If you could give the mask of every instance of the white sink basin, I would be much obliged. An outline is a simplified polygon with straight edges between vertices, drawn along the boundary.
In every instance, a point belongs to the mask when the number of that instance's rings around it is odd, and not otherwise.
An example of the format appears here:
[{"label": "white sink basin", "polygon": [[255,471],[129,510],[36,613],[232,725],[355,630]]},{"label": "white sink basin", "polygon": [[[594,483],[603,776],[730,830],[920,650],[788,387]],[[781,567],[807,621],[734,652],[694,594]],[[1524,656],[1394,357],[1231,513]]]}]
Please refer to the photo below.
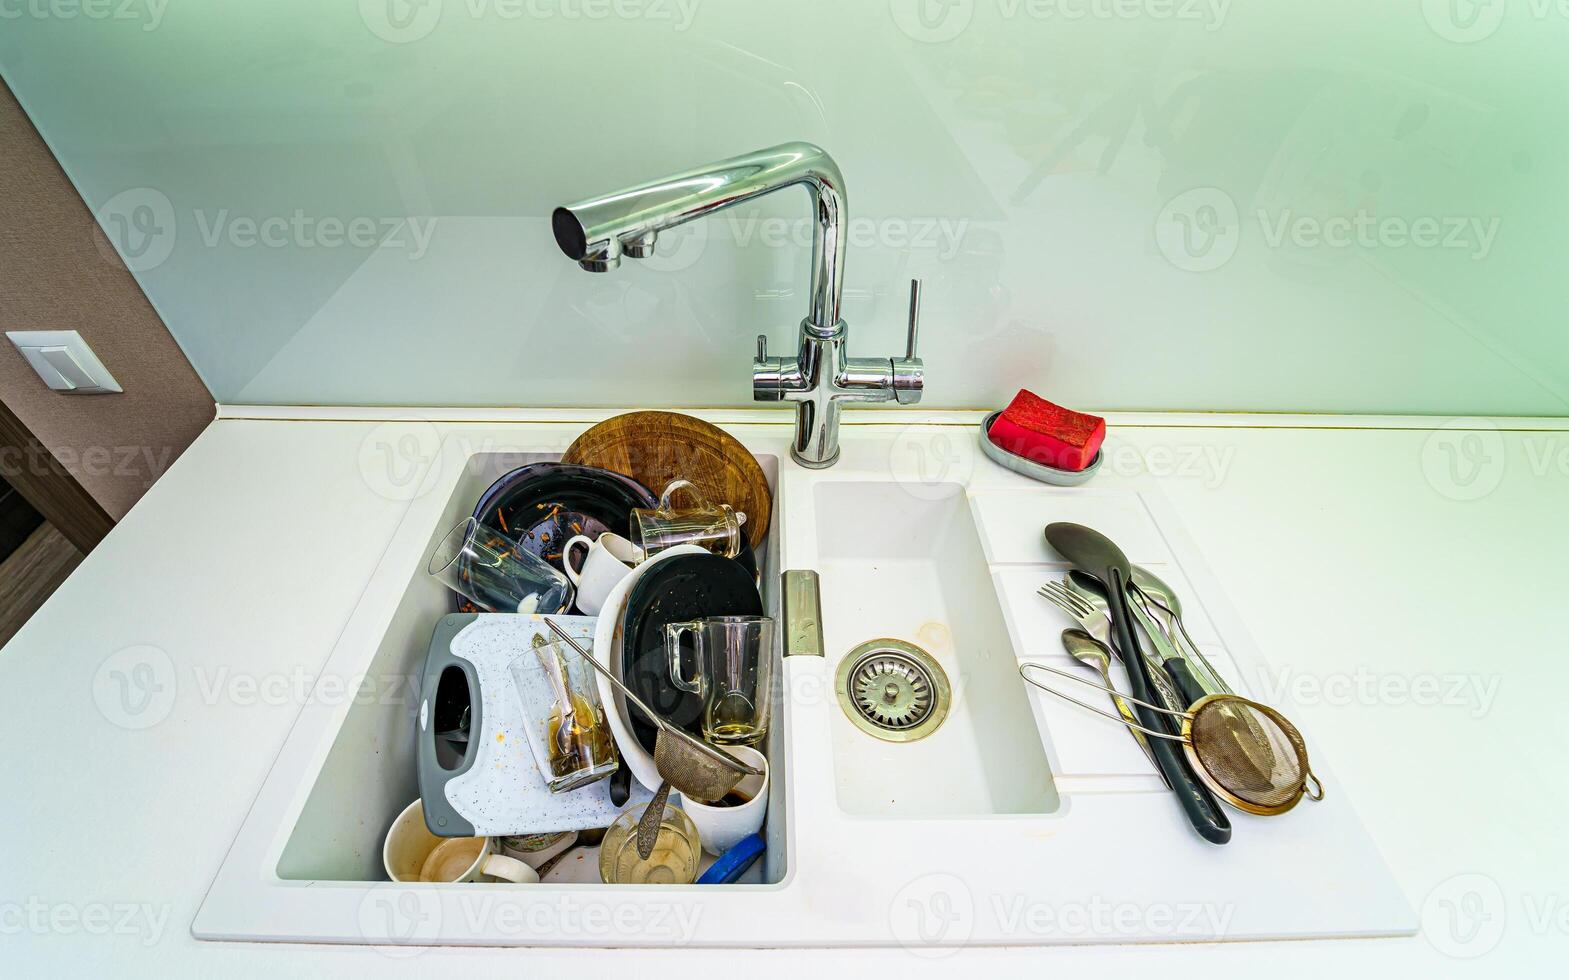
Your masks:
[{"label": "white sink basin", "polygon": [[915,644],[935,659],[953,688],[948,717],[931,734],[912,742],[882,741],[853,724],[844,710],[831,713],[837,803],[849,814],[917,818],[1050,813],[1060,805],[1042,745],[1035,733],[1028,697],[1018,681],[1017,663],[962,484],[923,488],[919,495],[894,482],[823,482],[814,489],[825,653],[831,673],[856,646],[875,638],[895,638]]},{"label": "white sink basin", "polygon": [[[280,880],[376,882],[384,876],[380,847],[385,829],[407,804],[420,795],[415,779],[415,734],[421,678],[432,632],[440,618],[454,611],[452,594],[424,571],[423,561],[407,568],[402,597],[366,671],[377,680],[376,690],[392,695],[356,700],[346,715],[284,847],[276,869]],[[474,502],[497,479],[519,466],[559,458],[559,454],[485,451],[466,456],[457,480],[442,490],[446,502],[430,531],[425,551],[447,530],[470,512]],[[771,837],[765,860],[755,865],[748,880],[753,883],[781,880],[786,867],[785,818],[782,813],[767,824]],[[778,580],[770,552],[759,556],[766,603],[777,606],[774,590]],[[765,459],[765,473],[777,473],[775,460]],[[425,511],[416,511],[423,527]]]}]

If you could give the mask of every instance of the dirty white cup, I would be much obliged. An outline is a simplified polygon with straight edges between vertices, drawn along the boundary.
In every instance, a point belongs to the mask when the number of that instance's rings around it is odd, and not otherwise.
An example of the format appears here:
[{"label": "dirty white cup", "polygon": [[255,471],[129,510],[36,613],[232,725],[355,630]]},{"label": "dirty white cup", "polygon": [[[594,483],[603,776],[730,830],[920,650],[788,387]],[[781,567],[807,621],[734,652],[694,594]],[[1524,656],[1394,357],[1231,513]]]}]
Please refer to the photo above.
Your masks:
[{"label": "dirty white cup", "polygon": [[[577,535],[568,540],[563,548],[561,558],[563,570],[576,588],[576,605],[584,615],[597,615],[601,610],[612,589],[625,577],[642,558],[642,551],[624,537],[607,531],[594,540],[584,535]],[[574,549],[579,546],[587,549],[580,566],[575,569],[573,559]]]},{"label": "dirty white cup", "polygon": [[536,883],[540,880],[533,868],[521,861],[498,853],[496,839],[487,837],[444,838],[432,834],[426,824],[421,800],[416,800],[404,809],[393,823],[384,841],[383,856],[385,871],[394,882],[472,882],[485,875],[517,883]]},{"label": "dirty white cup", "polygon": [[762,770],[762,775],[746,775],[732,791],[748,798],[748,803],[732,806],[718,806],[682,798],[681,807],[697,828],[703,849],[714,856],[720,856],[745,838],[759,831],[766,815],[769,784],[768,762],[762,753],[749,746],[717,746],[751,768]]}]

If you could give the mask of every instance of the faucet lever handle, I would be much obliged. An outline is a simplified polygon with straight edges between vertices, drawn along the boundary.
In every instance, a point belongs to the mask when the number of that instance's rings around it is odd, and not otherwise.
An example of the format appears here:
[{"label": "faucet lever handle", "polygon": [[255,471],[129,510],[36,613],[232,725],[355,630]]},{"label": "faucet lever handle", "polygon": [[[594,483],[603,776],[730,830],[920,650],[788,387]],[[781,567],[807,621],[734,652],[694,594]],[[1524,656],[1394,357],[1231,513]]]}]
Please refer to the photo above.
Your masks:
[{"label": "faucet lever handle", "polygon": [[921,285],[920,280],[912,279],[910,283],[910,295],[908,317],[906,360],[914,360],[916,356],[918,334]]},{"label": "faucet lever handle", "polygon": [[767,339],[765,334],[757,334],[756,360],[764,363],[767,359]]}]

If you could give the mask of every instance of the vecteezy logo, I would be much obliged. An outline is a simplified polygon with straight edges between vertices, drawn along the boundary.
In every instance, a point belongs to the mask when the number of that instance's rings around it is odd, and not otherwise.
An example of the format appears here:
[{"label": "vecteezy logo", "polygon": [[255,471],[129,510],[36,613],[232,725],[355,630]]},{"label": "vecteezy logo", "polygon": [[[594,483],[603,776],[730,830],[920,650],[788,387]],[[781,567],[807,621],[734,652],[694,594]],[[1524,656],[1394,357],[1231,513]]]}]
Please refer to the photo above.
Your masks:
[{"label": "vecteezy logo", "polygon": [[100,713],[113,724],[131,730],[146,729],[164,720],[172,709],[177,693],[176,673],[172,660],[165,651],[153,646],[132,646],[117,651],[102,662],[93,677],[92,694]]},{"label": "vecteezy logo", "polygon": [[409,501],[431,490],[439,473],[440,434],[436,426],[428,422],[386,422],[376,426],[360,444],[357,463],[362,479],[377,494],[391,500]]},{"label": "vecteezy logo", "polygon": [[363,22],[378,37],[390,43],[409,43],[426,37],[434,30],[441,17],[443,0],[360,0],[360,11]]},{"label": "vecteezy logo", "polygon": [[1502,939],[1507,922],[1507,909],[1503,893],[1497,882],[1487,875],[1469,873],[1456,875],[1438,884],[1428,895],[1422,910],[1422,934],[1435,949],[1447,956],[1464,959],[1476,958],[1490,952]]},{"label": "vecteezy logo", "polygon": [[1176,267],[1190,272],[1208,272],[1223,266],[1236,252],[1240,238],[1240,223],[1237,208],[1229,194],[1219,188],[1201,187],[1179,194],[1166,204],[1157,217],[1154,227],[1156,243],[1163,255]]},{"label": "vecteezy logo", "polygon": [[1490,495],[1502,482],[1507,468],[1507,452],[1502,435],[1492,423],[1484,419],[1452,419],[1430,434],[1421,450],[1421,467],[1427,482],[1441,495],[1454,501],[1474,501]]},{"label": "vecteezy logo", "polygon": [[1485,39],[1495,33],[1504,19],[1507,0],[1422,0],[1422,13],[1430,28],[1441,38],[1456,43],[1474,43]]},{"label": "vecteezy logo", "polygon": [[963,430],[939,424],[915,422],[902,428],[890,446],[889,471],[894,481],[909,494],[921,500],[943,500],[963,492],[973,470],[973,454],[961,443]]},{"label": "vecteezy logo", "polygon": [[944,956],[953,953],[969,939],[974,927],[974,902],[967,884],[955,874],[935,873],[915,878],[896,893],[889,913],[891,932],[906,949],[926,957]]},{"label": "vecteezy logo", "polygon": [[361,936],[389,957],[404,958],[415,956],[423,952],[423,946],[434,943],[440,938],[442,915],[440,895],[430,891],[415,891],[400,883],[388,883],[370,888],[361,900],[358,910],[358,923]]},{"label": "vecteezy logo", "polygon": [[132,272],[148,271],[162,264],[172,254],[176,241],[176,217],[173,205],[167,196],[154,188],[138,187],[123,191],[109,199],[94,214],[105,238],[99,244],[111,262],[117,265],[122,262]]},{"label": "vecteezy logo", "polygon": [[890,13],[897,26],[909,37],[923,43],[941,43],[955,38],[968,27],[974,12],[974,0],[890,0]]}]

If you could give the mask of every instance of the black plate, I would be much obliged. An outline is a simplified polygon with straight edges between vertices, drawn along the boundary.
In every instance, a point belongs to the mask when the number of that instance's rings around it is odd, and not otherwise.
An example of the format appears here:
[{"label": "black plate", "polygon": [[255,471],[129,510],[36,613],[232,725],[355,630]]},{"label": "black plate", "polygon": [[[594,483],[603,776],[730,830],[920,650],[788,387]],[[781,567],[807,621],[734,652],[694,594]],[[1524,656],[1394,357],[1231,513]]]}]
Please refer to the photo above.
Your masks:
[{"label": "black plate", "polygon": [[[696,554],[665,558],[640,578],[631,590],[623,616],[622,681],[658,713],[682,729],[701,738],[703,703],[699,696],[678,689],[670,680],[665,649],[666,624],[712,616],[760,616],[764,612],[753,574],[735,560],[712,554]],[[628,710],[634,736],[649,754],[654,752],[657,729],[635,709]]]},{"label": "black plate", "polygon": [[755,583],[758,576],[757,556],[748,538],[743,534],[741,538],[741,551],[732,559],[741,564],[752,577]]},{"label": "black plate", "polygon": [[522,466],[501,477],[484,492],[473,513],[476,520],[509,535],[523,549],[561,569],[560,547],[574,535],[583,534],[594,539],[608,530],[624,536],[630,531],[630,511],[635,508],[655,508],[657,499],[650,490],[630,477],[595,467],[547,461]]}]

